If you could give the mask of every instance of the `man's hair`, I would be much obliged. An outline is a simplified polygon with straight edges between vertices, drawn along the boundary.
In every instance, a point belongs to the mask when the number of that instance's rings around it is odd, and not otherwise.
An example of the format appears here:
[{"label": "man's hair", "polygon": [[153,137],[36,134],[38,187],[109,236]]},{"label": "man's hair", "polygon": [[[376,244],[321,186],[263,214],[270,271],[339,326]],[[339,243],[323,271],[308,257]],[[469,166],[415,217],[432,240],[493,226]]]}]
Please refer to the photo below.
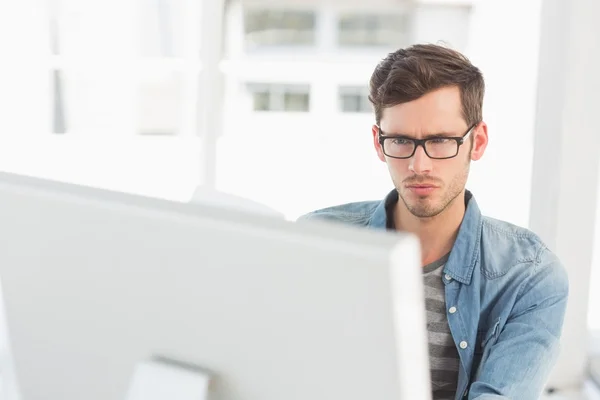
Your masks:
[{"label": "man's hair", "polygon": [[471,64],[467,57],[457,51],[439,45],[429,44],[418,44],[404,49],[400,49],[390,54],[378,64],[371,77],[369,99],[373,106],[376,118],[376,122],[379,126],[382,117],[383,109],[415,100],[435,90],[447,87],[457,86],[460,90],[463,118],[469,126],[482,121],[482,107],[485,88],[483,76],[479,69]]}]

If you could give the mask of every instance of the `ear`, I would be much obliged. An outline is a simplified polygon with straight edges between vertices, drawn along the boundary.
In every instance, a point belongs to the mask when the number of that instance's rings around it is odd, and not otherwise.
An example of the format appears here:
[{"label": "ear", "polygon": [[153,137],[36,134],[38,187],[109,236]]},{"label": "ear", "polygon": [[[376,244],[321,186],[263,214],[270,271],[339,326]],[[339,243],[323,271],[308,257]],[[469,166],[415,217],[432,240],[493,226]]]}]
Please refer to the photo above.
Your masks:
[{"label": "ear", "polygon": [[386,159],[384,154],[380,143],[379,142],[379,137],[378,139],[379,133],[379,128],[377,125],[373,125],[372,127],[373,143],[376,151],[379,158],[382,162],[386,162]]},{"label": "ear", "polygon": [[473,145],[471,153],[471,158],[473,161],[477,161],[482,158],[487,147],[488,141],[488,131],[486,122],[481,122],[478,127],[474,130],[473,135]]}]

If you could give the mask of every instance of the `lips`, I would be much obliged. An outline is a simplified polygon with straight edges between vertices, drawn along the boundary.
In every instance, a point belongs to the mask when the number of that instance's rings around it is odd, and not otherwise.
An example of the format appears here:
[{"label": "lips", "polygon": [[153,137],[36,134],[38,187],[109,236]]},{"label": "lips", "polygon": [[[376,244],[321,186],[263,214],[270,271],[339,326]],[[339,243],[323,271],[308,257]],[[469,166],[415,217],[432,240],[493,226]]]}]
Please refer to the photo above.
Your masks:
[{"label": "lips", "polygon": [[408,185],[407,188],[414,193],[418,195],[423,196],[428,195],[435,191],[438,188],[434,185],[426,184],[415,184],[413,185]]},{"label": "lips", "polygon": [[437,187],[435,185],[421,184],[418,184],[414,185],[410,185],[407,187],[412,188],[433,188]]}]

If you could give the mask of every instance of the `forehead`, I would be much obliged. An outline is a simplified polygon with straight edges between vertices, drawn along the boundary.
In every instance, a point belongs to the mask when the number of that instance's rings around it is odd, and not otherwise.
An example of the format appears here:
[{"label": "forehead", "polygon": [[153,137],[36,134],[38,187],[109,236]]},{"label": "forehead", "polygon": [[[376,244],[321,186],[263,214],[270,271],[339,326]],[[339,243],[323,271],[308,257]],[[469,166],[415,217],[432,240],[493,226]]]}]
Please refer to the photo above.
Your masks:
[{"label": "forehead", "polygon": [[383,110],[381,121],[381,128],[384,132],[414,134],[414,135],[433,134],[451,130],[460,130],[465,129],[466,124],[462,115],[462,106],[459,87],[447,87],[429,93],[416,100],[410,102],[397,105]]}]

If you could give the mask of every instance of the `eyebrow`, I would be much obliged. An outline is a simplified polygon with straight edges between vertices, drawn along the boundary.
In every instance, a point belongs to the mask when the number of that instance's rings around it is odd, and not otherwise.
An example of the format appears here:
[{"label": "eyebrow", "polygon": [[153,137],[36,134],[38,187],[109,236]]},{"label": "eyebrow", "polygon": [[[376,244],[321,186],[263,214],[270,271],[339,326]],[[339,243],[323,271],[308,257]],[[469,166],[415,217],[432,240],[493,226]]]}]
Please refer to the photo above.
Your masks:
[{"label": "eyebrow", "polygon": [[[444,138],[445,137],[457,137],[457,133],[440,132],[438,133],[425,135],[422,139]],[[410,135],[399,133],[387,133],[380,128],[380,132],[385,136],[401,137],[403,138],[412,139],[416,139],[416,138]]]}]

